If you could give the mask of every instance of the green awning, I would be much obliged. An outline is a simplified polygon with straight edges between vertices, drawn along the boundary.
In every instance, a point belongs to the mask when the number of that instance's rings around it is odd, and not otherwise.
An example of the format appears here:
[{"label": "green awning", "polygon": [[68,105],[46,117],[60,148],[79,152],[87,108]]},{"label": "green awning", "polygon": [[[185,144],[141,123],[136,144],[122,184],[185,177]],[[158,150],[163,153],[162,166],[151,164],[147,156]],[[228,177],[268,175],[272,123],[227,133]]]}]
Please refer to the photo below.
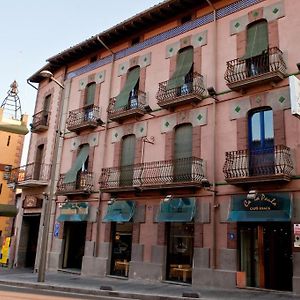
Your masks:
[{"label": "green awning", "polygon": [[256,23],[249,27],[247,31],[247,42],[246,53],[243,59],[246,59],[260,55],[266,50],[268,49],[268,24],[265,20],[260,22]]},{"label": "green awning", "polygon": [[69,221],[73,222],[88,221],[89,217],[89,205],[85,202],[81,202],[77,203],[67,202],[69,203],[65,203],[60,209],[60,213],[61,212],[58,218],[57,219],[58,222],[62,222]]},{"label": "green awning", "polygon": [[258,194],[254,199],[250,200],[247,199],[246,195],[233,196],[231,202],[231,207],[227,221],[230,222],[288,222],[291,220],[292,208],[291,201],[288,193],[276,193],[272,194]]},{"label": "green awning", "polygon": [[27,127],[25,125],[7,124],[1,123],[0,126],[0,131],[3,131],[18,134],[22,135],[26,135],[29,131]]},{"label": "green awning", "polygon": [[87,221],[88,219],[88,215],[84,214],[85,215],[77,214],[61,214],[57,219],[58,222],[62,222],[69,221],[74,222]]},{"label": "green awning", "polygon": [[193,63],[193,49],[194,48],[191,47],[187,48],[183,51],[178,53],[176,68],[176,69],[172,76],[168,82],[166,88],[167,90],[175,88],[180,87],[185,84],[185,76],[188,74],[192,67]]},{"label": "green awning", "polygon": [[103,222],[129,222],[132,218],[134,214],[135,210],[135,202],[133,201],[128,200],[126,201],[116,201],[110,205],[109,204],[107,210],[106,214],[103,219]]},{"label": "green awning", "polygon": [[160,205],[160,209],[156,217],[156,221],[159,222],[191,222],[194,217],[196,210],[196,205],[195,198],[173,198],[166,202],[162,201]]},{"label": "green awning", "polygon": [[89,145],[87,144],[85,144],[80,150],[77,157],[70,170],[66,173],[64,178],[63,183],[71,183],[76,181],[78,171],[81,169],[89,154]]},{"label": "green awning", "polygon": [[120,93],[116,98],[115,107],[115,109],[119,109],[124,107],[128,104],[130,92],[134,89],[139,79],[140,75],[140,68],[138,67],[129,71],[126,82],[124,87]]},{"label": "green awning", "polygon": [[17,215],[18,211],[15,205],[1,204],[0,205],[0,216],[9,217],[15,217]]}]

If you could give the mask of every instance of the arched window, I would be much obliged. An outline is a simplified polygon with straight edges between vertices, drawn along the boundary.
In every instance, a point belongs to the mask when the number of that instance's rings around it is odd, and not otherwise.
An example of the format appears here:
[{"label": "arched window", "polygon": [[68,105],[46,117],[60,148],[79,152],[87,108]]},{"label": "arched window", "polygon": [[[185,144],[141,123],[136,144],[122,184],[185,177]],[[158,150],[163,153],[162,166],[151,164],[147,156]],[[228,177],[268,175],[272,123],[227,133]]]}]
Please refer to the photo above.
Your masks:
[{"label": "arched window", "polygon": [[249,113],[248,125],[249,127],[249,145],[250,155],[249,164],[250,162],[249,170],[252,175],[262,175],[267,174],[274,173],[274,140],[273,117],[273,112],[271,108],[263,108],[259,110],[254,110]]},{"label": "arched window", "polygon": [[247,60],[246,61],[247,66],[248,76],[252,76],[260,74],[267,72],[269,64],[268,47],[268,22],[264,19],[256,22],[250,23],[247,28],[247,38],[246,53],[243,58]]},{"label": "arched window", "polygon": [[96,83],[94,82],[90,83],[89,83],[86,88],[86,96],[85,103],[86,105],[90,105],[94,104],[95,94],[96,87]]},{"label": "arched window", "polygon": [[122,146],[120,162],[120,185],[123,186],[130,186],[132,185],[133,175],[133,168],[135,157],[135,150],[136,140],[135,135],[128,135],[122,138]]},{"label": "arched window", "polygon": [[183,181],[190,180],[191,176],[192,164],[192,124],[183,124],[175,128],[174,151],[174,179],[177,181]]}]

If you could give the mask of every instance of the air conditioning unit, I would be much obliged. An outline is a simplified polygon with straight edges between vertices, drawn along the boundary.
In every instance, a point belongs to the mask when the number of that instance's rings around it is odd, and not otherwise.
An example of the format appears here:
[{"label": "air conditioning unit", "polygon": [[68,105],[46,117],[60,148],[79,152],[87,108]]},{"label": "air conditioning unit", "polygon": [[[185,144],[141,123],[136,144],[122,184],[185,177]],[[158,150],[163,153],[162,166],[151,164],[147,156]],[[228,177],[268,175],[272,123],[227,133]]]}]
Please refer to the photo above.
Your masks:
[{"label": "air conditioning unit", "polygon": [[10,172],[12,168],[12,166],[10,165],[5,165],[4,168],[5,173],[6,172]]}]

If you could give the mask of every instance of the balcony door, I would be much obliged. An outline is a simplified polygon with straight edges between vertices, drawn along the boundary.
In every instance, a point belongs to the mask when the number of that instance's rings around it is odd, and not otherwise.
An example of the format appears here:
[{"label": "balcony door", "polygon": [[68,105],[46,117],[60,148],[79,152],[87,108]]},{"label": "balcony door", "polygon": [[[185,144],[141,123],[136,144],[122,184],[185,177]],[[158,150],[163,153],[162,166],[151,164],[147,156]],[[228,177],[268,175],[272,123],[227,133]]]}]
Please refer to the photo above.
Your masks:
[{"label": "balcony door", "polygon": [[35,162],[34,164],[33,175],[33,179],[36,180],[42,179],[41,172],[42,171],[41,166],[44,150],[44,144],[42,144],[37,147]]},{"label": "balcony door", "polygon": [[120,166],[120,186],[132,186],[133,182],[133,176],[134,168],[133,168],[135,156],[135,148],[136,140],[135,135],[128,135],[123,138],[122,143],[121,159]]},{"label": "balcony door", "polygon": [[250,176],[260,176],[274,174],[274,140],[273,117],[273,113],[271,109],[267,108],[257,111],[255,111],[249,115],[249,153],[250,151],[249,160],[249,172]]},{"label": "balcony door", "polygon": [[43,106],[43,110],[42,121],[41,119],[42,124],[40,125],[44,125],[46,126],[48,125],[48,121],[50,108],[51,95],[49,95],[45,97]]},{"label": "balcony door", "polygon": [[174,156],[174,182],[183,181],[191,181],[192,165],[192,124],[184,124],[179,126],[175,130]]}]

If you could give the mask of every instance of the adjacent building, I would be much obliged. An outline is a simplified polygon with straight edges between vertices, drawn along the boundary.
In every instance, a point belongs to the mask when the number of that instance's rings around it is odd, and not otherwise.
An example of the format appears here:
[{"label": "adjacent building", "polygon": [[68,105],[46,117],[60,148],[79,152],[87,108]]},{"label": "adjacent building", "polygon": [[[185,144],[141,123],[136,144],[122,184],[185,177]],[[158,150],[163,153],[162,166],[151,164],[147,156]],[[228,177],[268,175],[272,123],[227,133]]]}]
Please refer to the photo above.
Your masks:
[{"label": "adjacent building", "polygon": [[51,205],[50,227],[48,239],[47,266],[52,270],[76,271],[88,276],[112,276],[222,287],[252,287],[299,292],[299,233],[300,213],[298,200],[300,196],[299,181],[299,57],[300,46],[297,42],[299,22],[296,12],[300,4],[295,0],[185,1],[169,0],[155,6],[48,59],[46,65],[29,78],[30,82],[39,84],[35,112],[31,126],[32,135],[26,170],[30,176],[17,179],[16,184],[23,189],[23,220],[18,251],[18,265],[37,266],[39,255],[29,256],[29,245],[36,247],[32,253],[38,253],[42,229],[41,222],[45,217],[41,203],[45,195],[50,198]]}]

